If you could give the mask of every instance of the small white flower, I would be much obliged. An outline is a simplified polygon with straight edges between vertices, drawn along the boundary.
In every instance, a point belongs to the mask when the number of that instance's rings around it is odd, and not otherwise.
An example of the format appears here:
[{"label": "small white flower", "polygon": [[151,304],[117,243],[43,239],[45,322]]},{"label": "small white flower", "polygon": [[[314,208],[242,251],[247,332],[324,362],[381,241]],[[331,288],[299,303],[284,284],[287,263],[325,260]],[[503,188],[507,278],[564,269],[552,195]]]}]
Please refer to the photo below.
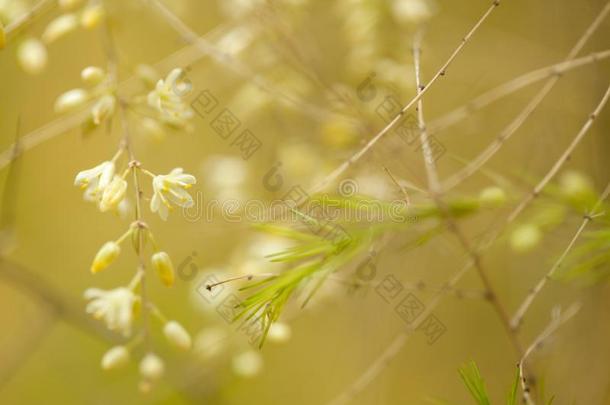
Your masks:
[{"label": "small white flower", "polygon": [[183,101],[183,96],[187,94],[190,89],[190,85],[180,81],[180,78],[183,74],[183,69],[177,68],[171,71],[165,79],[160,79],[157,83],[155,89],[149,93],[147,99],[149,105],[157,110],[161,113],[163,119],[167,120],[171,124],[181,126],[185,125],[185,121],[192,117],[193,113]]},{"label": "small white flower", "polygon": [[176,168],[166,175],[156,175],[152,181],[154,194],[151,200],[150,207],[152,212],[158,212],[162,219],[166,221],[169,210],[173,208],[172,203],[182,207],[191,207],[193,204],[193,199],[186,190],[196,183],[195,176],[183,173],[183,168]]},{"label": "small white flower", "polygon": [[87,101],[89,97],[89,93],[85,90],[78,88],[67,91],[60,95],[56,100],[54,105],[54,109],[56,113],[63,113],[71,111],[82,105]]},{"label": "small white flower", "polygon": [[139,368],[140,373],[145,379],[150,380],[157,380],[163,376],[165,367],[163,362],[160,357],[153,353],[149,353],[141,360]]},{"label": "small white flower", "polygon": [[169,342],[178,348],[186,351],[190,350],[192,343],[191,338],[189,334],[182,325],[175,321],[170,321],[165,324],[163,331],[166,338]]},{"label": "small white flower", "polygon": [[41,38],[47,45],[53,42],[72,31],[78,26],[78,20],[75,14],[65,14],[58,17],[49,23],[42,35]]},{"label": "small white flower", "polygon": [[128,349],[124,346],[114,346],[106,352],[102,358],[101,362],[101,366],[103,370],[108,370],[120,368],[126,364],[129,360],[130,355]]},{"label": "small white flower", "polygon": [[90,301],[87,305],[86,312],[93,315],[97,319],[103,319],[107,327],[111,330],[120,332],[125,336],[129,336],[131,332],[131,328],[133,320],[133,308],[136,301],[136,297],[130,289],[122,287],[111,290],[103,290],[95,288],[87,289],[84,294],[85,298]]},{"label": "small white flower", "polygon": [[113,178],[115,170],[115,166],[113,162],[109,161],[106,161],[93,168],[79,172],[76,177],[74,184],[82,189],[85,189],[84,198],[88,201],[95,201],[102,197],[102,194],[105,189],[110,183]]},{"label": "small white flower", "polygon": [[20,44],[17,50],[17,57],[20,65],[25,72],[33,75],[41,73],[46,66],[48,57],[46,47],[41,41],[32,38],[26,40]]},{"label": "small white flower", "polygon": [[104,190],[99,204],[99,207],[102,212],[112,211],[116,211],[123,200],[124,199],[127,187],[127,183],[124,179],[119,176],[115,175],[113,179],[109,184]]}]

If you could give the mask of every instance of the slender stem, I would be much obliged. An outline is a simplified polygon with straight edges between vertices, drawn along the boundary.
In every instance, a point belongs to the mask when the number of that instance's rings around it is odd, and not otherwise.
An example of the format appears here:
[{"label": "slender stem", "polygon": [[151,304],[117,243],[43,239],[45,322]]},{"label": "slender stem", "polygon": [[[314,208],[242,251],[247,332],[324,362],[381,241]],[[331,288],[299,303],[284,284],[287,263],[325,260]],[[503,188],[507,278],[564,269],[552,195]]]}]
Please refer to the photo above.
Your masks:
[{"label": "slender stem", "polygon": [[500,0],[494,0],[492,4],[473,26],[455,49],[450,56],[433,77],[425,88],[420,92],[405,105],[389,123],[358,151],[321,181],[311,192],[313,194],[323,190],[326,186],[334,181],[350,167],[360,159],[400,121],[408,110],[418,102],[429,89],[440,77],[445,75],[448,68],[474,34],[500,3]]},{"label": "slender stem", "polygon": [[534,188],[532,192],[525,197],[522,201],[511,213],[507,219],[508,223],[512,222],[526,206],[530,202],[539,195],[540,192],[557,173],[563,165],[569,158],[575,149],[585,136],[595,120],[606,104],[610,96],[610,84],[601,99],[580,130],[563,153],[544,177]]},{"label": "slender stem", "polygon": [[528,405],[536,405],[530,394],[531,390],[524,372],[525,365],[525,361],[535,349],[541,348],[545,341],[563,324],[573,317],[580,310],[580,304],[572,304],[563,314],[558,310],[552,314],[552,319],[549,324],[527,349],[517,365],[519,370],[520,380],[524,398],[524,402]]},{"label": "slender stem", "polygon": [[147,3],[159,13],[177,33],[181,35],[184,40],[198,47],[202,53],[208,55],[221,64],[240,76],[249,80],[254,85],[285,103],[296,107],[302,112],[306,113],[313,117],[323,121],[330,118],[334,118],[339,114],[325,110],[316,105],[286,93],[283,90],[252,70],[249,66],[241,62],[230,54],[223,51],[206,39],[201,37],[186,24],[159,0],[147,0]]},{"label": "slender stem", "polygon": [[15,35],[19,30],[23,28],[28,24],[32,22],[43,10],[46,6],[56,3],[49,0],[39,0],[32,8],[22,15],[18,17],[6,26],[5,30],[7,37],[11,35]]},{"label": "slender stem", "polygon": [[[118,98],[119,114],[123,135],[120,148],[126,151],[130,161],[129,168],[131,169],[134,189],[135,209],[135,230],[136,234],[135,249],[138,256],[138,264],[134,280],[138,280],[141,287],[143,330],[145,345],[149,351],[151,347],[149,314],[150,310],[147,287],[146,268],[146,260],[144,256],[144,237],[147,230],[143,220],[141,203],[142,195],[139,179],[139,174],[140,164],[137,160],[131,142],[131,137],[127,112],[127,103],[117,94],[114,95]],[[104,29],[104,43],[108,57],[108,70],[110,78],[115,84],[118,83],[118,61],[116,49],[108,21],[105,22]]]},{"label": "slender stem", "polygon": [[[562,75],[554,75],[545,84],[540,91],[536,94],[519,114],[499,133],[491,144],[464,168],[453,175],[444,182],[444,189],[450,189],[460,184],[475,173],[498,152],[504,144],[522,125],[530,116],[541,103],[559,80]],[[565,62],[569,61],[575,57],[581,50],[594,32],[604,20],[610,10],[610,3],[609,1],[601,12],[583,34],[565,58]]]},{"label": "slender stem", "polygon": [[[467,238],[458,225],[453,219],[446,205],[443,200],[443,191],[438,179],[438,175],[435,162],[430,149],[423,111],[423,103],[420,97],[417,108],[420,133],[420,138],[422,145],[422,152],[426,168],[430,193],[443,216],[448,228],[458,239],[461,245],[471,258],[481,280],[486,290],[488,299],[497,313],[513,347],[519,359],[523,354],[523,350],[517,336],[510,325],[510,319],[507,311],[500,301],[485,269],[484,269],[480,255],[474,250]],[[422,31],[418,31],[414,39],[413,52],[417,90],[420,94],[425,88],[421,81],[421,62],[420,58],[421,52],[421,47]]]},{"label": "slender stem", "polygon": [[604,50],[588,54],[585,56],[554,64],[528,72],[502,84],[478,96],[465,105],[456,109],[429,123],[429,134],[435,134],[444,130],[469,116],[471,114],[521,89],[545,79],[564,74],[579,67],[587,66],[593,63],[601,61],[610,57],[610,50]]},{"label": "slender stem", "polygon": [[573,247],[585,228],[592,220],[600,206],[610,193],[610,183],[609,183],[596,203],[590,214],[585,215],[583,220],[580,226],[563,252],[551,268],[537,283],[530,291],[515,313],[511,321],[511,325],[514,329],[518,329],[522,323],[523,318],[531,305],[540,292],[553,275],[559,268]]}]

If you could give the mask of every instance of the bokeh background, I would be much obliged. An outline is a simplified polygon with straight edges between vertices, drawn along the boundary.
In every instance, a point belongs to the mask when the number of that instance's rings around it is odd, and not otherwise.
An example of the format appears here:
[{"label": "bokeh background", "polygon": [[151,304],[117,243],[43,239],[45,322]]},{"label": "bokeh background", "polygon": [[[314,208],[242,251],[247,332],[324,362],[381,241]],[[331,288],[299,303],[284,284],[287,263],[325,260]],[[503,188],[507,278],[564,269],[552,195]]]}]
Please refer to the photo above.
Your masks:
[{"label": "bokeh background", "polygon": [[[349,293],[348,287],[330,280],[311,306],[300,312],[297,304],[284,314],[293,334],[287,342],[266,344],[259,352],[235,328],[225,323],[196,292],[198,280],[181,279],[169,290],[151,277],[150,294],[167,315],[182,322],[193,335],[195,350],[187,355],[166,349],[156,324],[156,346],[167,362],[168,374],[149,394],[139,393],[137,363],[114,373],[102,372],[98,361],[111,343],[85,318],[82,291],[91,286],[107,288],[128,282],[134,270],[134,255],[125,253],[111,269],[94,277],[87,271],[93,254],[103,242],[122,233],[129,219],[98,212],[72,183],[76,173],[114,155],[120,135],[118,122],[84,136],[73,115],[55,115],[52,105],[59,94],[79,85],[79,72],[86,66],[107,64],[100,29],[72,33],[50,46],[47,68],[35,77],[22,72],[15,55],[19,40],[38,34],[59,11],[51,6],[0,52],[0,150],[10,150],[19,118],[21,137],[43,128],[55,134],[24,153],[18,161],[16,187],[4,188],[3,203],[12,205],[12,234],[0,272],[0,402],[6,404],[59,403],[63,404],[152,403],[175,404],[325,404],[348,389],[404,328],[403,320],[371,288]],[[378,103],[359,100],[356,89],[373,72],[381,85],[405,102],[415,94],[411,48],[414,32],[425,22],[421,71],[426,82],[435,72],[490,3],[486,0],[421,2],[419,6],[399,5],[410,0],[163,1],[187,26],[282,91],[326,113],[312,115],[254,87],[252,81],[189,45],[147,1],[104,1],[118,52],[120,79],[127,80],[141,63],[154,65],[163,77],[172,67],[184,67],[193,86],[192,98],[207,88],[261,140],[262,148],[248,160],[210,128],[208,119],[195,115],[191,132],[170,131],[159,141],[138,128],[138,115],[130,115],[137,158],[154,172],[165,173],[178,165],[199,179],[193,193],[208,199],[271,200],[295,184],[311,187],[363,145],[384,124],[373,112]],[[472,403],[457,373],[458,366],[475,359],[497,404],[504,401],[517,361],[495,313],[485,300],[448,294],[433,311],[448,330],[433,346],[416,333],[374,381],[351,401],[355,404],[424,404],[428,398],[443,398],[455,404]],[[523,73],[561,61],[605,4],[603,0],[540,2],[513,0],[503,2],[425,98],[425,116],[434,119],[489,89]],[[558,332],[530,361],[548,395],[555,395],[555,404],[610,404],[610,292],[607,283],[592,285],[552,283],[545,289],[527,316],[521,337],[528,343],[543,329],[554,306],[582,302],[581,312]],[[541,106],[485,168],[489,175],[478,174],[453,191],[457,195],[474,195],[500,175],[510,186],[508,207],[477,215],[463,224],[470,236],[491,228],[552,165],[592,111],[610,80],[607,60],[566,73]],[[175,212],[166,223],[145,209],[145,218],[178,267],[194,264],[201,275],[211,271],[234,274],[281,269],[262,258],[283,242],[255,232],[247,221],[230,222],[216,215],[210,222]],[[518,256],[502,238],[483,258],[504,304],[512,313],[530,288],[550,267],[583,219],[573,211],[532,251]],[[449,233],[408,252],[400,247],[416,233],[396,236],[377,258],[378,280],[391,273],[406,284],[442,285],[466,260],[458,242]],[[540,88],[540,83],[519,91],[437,135],[448,151],[438,163],[442,178],[452,173],[482,150]],[[425,171],[419,153],[390,137],[341,177],[356,180],[361,192],[384,200],[401,196],[382,169],[386,165],[398,177],[425,188]],[[565,168],[583,172],[600,192],[609,180],[610,122],[606,108]],[[610,21],[604,22],[581,54],[607,49]],[[262,182],[275,162],[282,162],[283,189],[273,193]],[[462,290],[483,291],[476,274],[470,273],[458,284]],[[235,356],[254,351],[247,363],[256,370],[240,374]],[[47,290],[57,293],[68,309],[56,308],[43,296]],[[125,95],[142,93],[142,86],[132,80],[120,89]],[[424,303],[432,294],[425,290],[415,293]],[[210,327],[222,338],[210,344]],[[6,184],[8,168],[5,164],[0,179]],[[339,274],[351,275],[354,266],[339,270]],[[217,354],[209,353],[211,344],[220,346]],[[42,299],[30,290],[43,291]]]}]

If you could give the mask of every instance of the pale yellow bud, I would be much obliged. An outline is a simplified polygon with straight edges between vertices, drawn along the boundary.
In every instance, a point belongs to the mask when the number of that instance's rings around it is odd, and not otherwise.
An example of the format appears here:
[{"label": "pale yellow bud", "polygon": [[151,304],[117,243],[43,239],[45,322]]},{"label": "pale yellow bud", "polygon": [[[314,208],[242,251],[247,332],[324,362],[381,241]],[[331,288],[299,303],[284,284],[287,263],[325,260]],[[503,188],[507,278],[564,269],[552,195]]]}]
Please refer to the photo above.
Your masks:
[{"label": "pale yellow bud", "polygon": [[167,286],[173,286],[175,278],[175,274],[173,265],[169,256],[166,252],[161,251],[156,253],[152,255],[151,261],[153,266],[156,270],[162,282]]},{"label": "pale yellow bud", "polygon": [[495,187],[489,187],[482,190],[479,195],[479,200],[484,207],[496,207],[500,206],[505,203],[507,198],[506,194],[502,188],[493,186]]},{"label": "pale yellow bud", "polygon": [[108,370],[120,368],[127,364],[129,360],[130,355],[128,349],[124,346],[115,346],[110,349],[106,352],[102,358],[101,362],[101,366],[103,370]]},{"label": "pale yellow bud", "polygon": [[512,248],[517,252],[523,253],[528,251],[532,249],[539,243],[542,238],[542,233],[539,227],[535,225],[531,224],[525,224],[521,225],[512,232],[510,236],[510,243]]},{"label": "pale yellow bud", "polygon": [[59,0],[58,3],[61,8],[65,10],[70,10],[74,9],[82,4],[83,0]]},{"label": "pale yellow bud", "polygon": [[92,29],[98,26],[105,17],[105,10],[102,4],[93,4],[86,7],[83,11],[80,18],[80,22],[83,27],[87,29]]},{"label": "pale yellow bud", "polygon": [[115,175],[113,179],[107,187],[103,190],[102,198],[100,202],[99,207],[102,212],[113,210],[117,210],[119,205],[125,197],[127,187],[127,183],[124,179],[119,176]]},{"label": "pale yellow bud", "polygon": [[73,14],[65,14],[58,17],[49,23],[43,33],[41,38],[46,44],[50,44],[60,38],[74,30],[78,26],[78,22],[77,17]]},{"label": "pale yellow bud", "polygon": [[139,367],[140,374],[147,380],[157,380],[163,376],[165,367],[163,362],[160,357],[153,353],[148,353],[141,361]]},{"label": "pale yellow bud", "polygon": [[191,338],[189,334],[182,325],[175,321],[168,321],[165,325],[163,331],[166,338],[171,344],[178,348],[186,351],[190,350],[192,343]]},{"label": "pale yellow bud", "polygon": [[291,328],[287,323],[276,322],[271,325],[268,332],[267,338],[270,342],[279,343],[284,343],[291,339],[292,333]]},{"label": "pale yellow bud", "polygon": [[91,113],[93,122],[95,125],[99,125],[108,117],[114,112],[116,103],[115,98],[111,95],[104,95],[98,100],[92,108]]},{"label": "pale yellow bud", "polygon": [[36,39],[28,39],[20,44],[17,50],[17,58],[23,70],[29,74],[38,74],[42,72],[46,66],[48,57],[46,48],[43,43]]},{"label": "pale yellow bud", "polygon": [[59,113],[63,113],[71,111],[83,105],[87,100],[89,96],[88,92],[82,89],[72,89],[60,95],[55,102],[54,107],[55,112]]},{"label": "pale yellow bud", "polygon": [[84,83],[88,85],[96,85],[100,83],[106,76],[105,71],[99,67],[93,66],[89,66],[81,71],[81,78]]},{"label": "pale yellow bud", "polygon": [[109,266],[119,255],[121,250],[119,245],[115,241],[110,241],[105,243],[97,253],[91,266],[91,272],[95,274],[103,270]]}]

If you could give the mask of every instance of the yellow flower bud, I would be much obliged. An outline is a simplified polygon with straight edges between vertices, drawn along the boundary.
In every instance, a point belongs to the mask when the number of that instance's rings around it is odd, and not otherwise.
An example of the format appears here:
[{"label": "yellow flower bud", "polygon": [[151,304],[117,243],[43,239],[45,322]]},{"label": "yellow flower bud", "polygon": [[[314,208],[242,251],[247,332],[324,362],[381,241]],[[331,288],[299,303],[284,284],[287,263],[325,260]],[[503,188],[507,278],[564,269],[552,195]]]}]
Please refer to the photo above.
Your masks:
[{"label": "yellow flower bud", "polygon": [[63,113],[71,111],[75,109],[84,104],[87,100],[89,95],[88,92],[82,89],[72,89],[60,95],[57,99],[54,105],[54,109],[56,113]]},{"label": "yellow flower bud", "polygon": [[80,18],[80,22],[83,27],[87,29],[92,29],[98,26],[105,16],[105,12],[104,7],[100,4],[93,4],[86,7],[82,13]]},{"label": "yellow flower bud", "polygon": [[90,66],[85,68],[81,72],[81,78],[85,84],[91,85],[95,85],[100,83],[106,76],[105,71],[98,67],[94,66]]},{"label": "yellow flower bud", "polygon": [[123,199],[125,195],[127,187],[127,183],[124,179],[119,176],[115,175],[113,179],[109,184],[104,190],[102,196],[99,206],[100,210],[104,212],[111,210],[117,210],[119,205]]},{"label": "yellow flower bud", "polygon": [[101,362],[101,366],[103,370],[108,370],[120,368],[124,366],[128,362],[130,357],[129,352],[125,346],[115,346],[110,349],[106,352],[102,358]]},{"label": "yellow flower bud", "polygon": [[91,272],[95,274],[103,270],[107,267],[119,256],[120,252],[120,247],[115,241],[110,241],[105,243],[97,253],[91,266]]},{"label": "yellow flower bud", "polygon": [[182,325],[175,321],[170,321],[165,324],[163,331],[166,338],[171,344],[178,348],[186,351],[191,349],[191,338],[189,334]]},{"label": "yellow flower bud", "polygon": [[141,361],[139,367],[140,374],[147,380],[157,380],[163,376],[164,372],[164,364],[162,360],[156,354],[152,353],[148,353]]},{"label": "yellow flower bud", "polygon": [[49,23],[45,30],[41,36],[41,38],[47,45],[53,42],[72,31],[78,26],[78,20],[74,14],[65,14],[58,17]]},{"label": "yellow flower bud", "polygon": [[41,73],[46,66],[48,57],[46,48],[43,43],[36,39],[28,39],[21,43],[17,51],[17,57],[21,67],[27,73],[32,75]]},{"label": "yellow flower bud", "polygon": [[154,254],[151,259],[153,267],[155,268],[162,282],[167,286],[171,286],[174,284],[175,276],[174,269],[173,265],[169,256],[166,252],[161,251]]}]

